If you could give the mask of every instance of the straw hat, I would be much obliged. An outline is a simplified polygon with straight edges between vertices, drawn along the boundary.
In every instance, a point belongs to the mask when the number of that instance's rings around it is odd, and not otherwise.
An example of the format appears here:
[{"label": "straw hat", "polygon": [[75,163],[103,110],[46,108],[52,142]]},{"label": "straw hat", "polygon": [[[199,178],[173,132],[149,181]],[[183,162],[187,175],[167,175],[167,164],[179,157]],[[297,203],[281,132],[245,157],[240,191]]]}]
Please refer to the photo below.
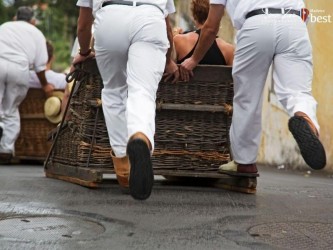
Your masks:
[{"label": "straw hat", "polygon": [[61,122],[62,118],[61,106],[63,97],[64,97],[64,93],[60,91],[54,91],[52,96],[48,98],[47,99],[44,104],[44,112],[46,119],[48,119],[51,123],[55,123],[56,124],[60,122]]}]

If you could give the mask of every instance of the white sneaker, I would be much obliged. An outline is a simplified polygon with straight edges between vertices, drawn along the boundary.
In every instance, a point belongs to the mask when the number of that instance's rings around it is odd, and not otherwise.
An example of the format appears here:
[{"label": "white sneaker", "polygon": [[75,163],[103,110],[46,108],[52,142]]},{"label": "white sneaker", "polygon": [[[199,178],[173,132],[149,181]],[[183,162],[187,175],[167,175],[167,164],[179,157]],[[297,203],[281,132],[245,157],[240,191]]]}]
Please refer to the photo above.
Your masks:
[{"label": "white sneaker", "polygon": [[225,164],[223,164],[219,167],[218,171],[232,171],[237,172],[237,165],[234,160],[231,161]]}]

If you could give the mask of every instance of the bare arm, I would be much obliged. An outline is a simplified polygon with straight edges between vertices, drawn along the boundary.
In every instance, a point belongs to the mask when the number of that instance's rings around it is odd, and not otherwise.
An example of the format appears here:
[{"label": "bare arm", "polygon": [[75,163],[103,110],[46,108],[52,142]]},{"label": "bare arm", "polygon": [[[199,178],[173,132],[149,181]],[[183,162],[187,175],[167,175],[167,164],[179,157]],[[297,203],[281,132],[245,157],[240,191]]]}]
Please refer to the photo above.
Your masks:
[{"label": "bare arm", "polygon": [[77,34],[80,47],[80,54],[76,55],[73,61],[73,64],[75,64],[83,61],[88,58],[93,56],[90,49],[90,43],[92,35],[91,34],[91,29],[93,22],[94,19],[92,13],[92,9],[87,7],[80,7],[77,30]]},{"label": "bare arm", "polygon": [[168,38],[170,45],[170,46],[167,52],[166,57],[165,76],[166,76],[165,81],[167,81],[171,79],[173,76],[173,80],[172,83],[174,83],[178,81],[179,77],[179,73],[177,64],[173,61],[171,55],[172,55],[173,47],[173,35],[172,28],[170,22],[169,17],[166,17],[165,22],[166,20],[167,34]]},{"label": "bare arm", "polygon": [[202,59],[214,41],[219,30],[220,22],[224,14],[224,5],[216,4],[211,4],[210,7],[208,17],[206,21],[201,30],[200,38],[197,46],[192,56],[186,60],[181,64],[181,77],[185,80],[189,80],[189,75],[193,75],[192,71],[198,64]]},{"label": "bare arm", "polygon": [[45,70],[42,70],[44,71],[36,72],[36,74],[46,95],[49,96],[51,95],[53,90],[54,90],[54,86],[53,85],[48,83],[45,76]]}]

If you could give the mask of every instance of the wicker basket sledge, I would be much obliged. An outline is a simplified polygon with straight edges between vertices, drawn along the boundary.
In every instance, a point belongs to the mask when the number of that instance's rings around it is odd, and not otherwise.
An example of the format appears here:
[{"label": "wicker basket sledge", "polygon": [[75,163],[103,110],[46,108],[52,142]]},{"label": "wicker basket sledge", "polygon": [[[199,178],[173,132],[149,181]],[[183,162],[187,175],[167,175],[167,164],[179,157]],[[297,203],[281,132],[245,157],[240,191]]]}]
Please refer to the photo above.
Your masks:
[{"label": "wicker basket sledge", "polygon": [[50,122],[45,118],[44,111],[44,105],[46,98],[44,91],[40,88],[30,88],[27,93],[26,97],[20,105],[19,108],[21,123],[21,127],[20,134],[15,144],[15,158],[20,159],[35,160],[39,160],[44,161],[51,147],[52,143],[47,141],[47,136],[50,130],[54,129],[57,125]]},{"label": "wicker basket sledge", "polygon": [[[156,109],[156,121],[155,150],[152,158],[153,162],[154,173],[166,176],[196,177],[213,178],[217,179],[227,177],[217,172],[218,166],[222,163],[230,160],[229,145],[229,130],[231,122],[233,87],[231,72],[231,68],[223,66],[198,66],[195,71],[193,79],[189,82],[180,82],[176,84],[161,81],[157,94]],[[67,112],[68,121],[63,121],[62,125],[54,139],[54,143],[45,165],[46,176],[61,179],[90,187],[98,187],[103,181],[103,174],[114,173],[110,152],[110,146],[101,104],[101,90],[103,86],[95,60],[88,60],[76,68],[73,77],[75,81]],[[255,184],[251,184],[250,188],[255,189]],[[249,187],[250,183],[246,182],[245,187]]]}]

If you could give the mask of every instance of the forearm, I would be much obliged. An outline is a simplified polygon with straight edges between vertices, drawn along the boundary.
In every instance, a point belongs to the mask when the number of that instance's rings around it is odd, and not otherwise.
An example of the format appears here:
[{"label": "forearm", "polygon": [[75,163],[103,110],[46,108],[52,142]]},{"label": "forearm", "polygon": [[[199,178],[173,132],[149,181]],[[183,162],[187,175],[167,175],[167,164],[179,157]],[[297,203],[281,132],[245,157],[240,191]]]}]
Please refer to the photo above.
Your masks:
[{"label": "forearm", "polygon": [[222,5],[210,5],[210,8],[208,17],[206,21],[201,30],[199,41],[195,50],[192,56],[193,60],[197,62],[199,62],[202,60],[204,56],[212,45],[216,38],[219,28],[221,19],[224,13],[224,6]]},{"label": "forearm", "polygon": [[216,33],[214,30],[208,29],[204,29],[204,27],[201,31],[201,33],[198,44],[192,56],[192,57],[196,62],[200,62],[203,58],[213,43],[216,38]]},{"label": "forearm", "polygon": [[46,79],[45,72],[45,70],[42,71],[38,72],[36,72],[36,73],[42,87],[45,87],[48,83]]},{"label": "forearm", "polygon": [[90,50],[91,33],[91,29],[93,21],[92,11],[91,8],[81,7],[80,8],[80,12],[78,20],[77,34],[80,47],[80,52],[85,53]]},{"label": "forearm", "polygon": [[166,17],[165,21],[166,21],[167,32],[167,36],[170,44],[170,46],[167,52],[166,57],[166,63],[170,63],[172,60],[172,53],[174,44],[173,43],[173,34],[172,29],[169,18],[170,17]]}]

